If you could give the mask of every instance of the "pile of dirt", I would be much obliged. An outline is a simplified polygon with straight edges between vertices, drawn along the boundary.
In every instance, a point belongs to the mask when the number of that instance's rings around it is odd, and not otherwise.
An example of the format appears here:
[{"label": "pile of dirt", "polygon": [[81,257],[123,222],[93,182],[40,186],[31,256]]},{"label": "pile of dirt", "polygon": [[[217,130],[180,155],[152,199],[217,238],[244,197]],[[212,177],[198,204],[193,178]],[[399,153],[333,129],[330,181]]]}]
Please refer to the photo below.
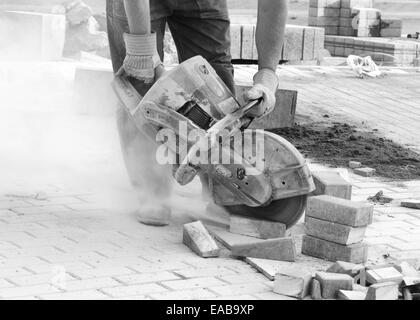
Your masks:
[{"label": "pile of dirt", "polygon": [[298,125],[292,128],[286,128],[271,130],[288,140],[306,157],[317,160],[335,167],[347,167],[349,161],[359,161],[365,166],[371,167],[377,169],[377,175],[387,178],[403,180],[420,179],[420,154],[419,154],[392,141],[378,136],[375,131],[369,132],[362,132],[355,127],[344,123],[323,124],[317,123],[312,124]]}]

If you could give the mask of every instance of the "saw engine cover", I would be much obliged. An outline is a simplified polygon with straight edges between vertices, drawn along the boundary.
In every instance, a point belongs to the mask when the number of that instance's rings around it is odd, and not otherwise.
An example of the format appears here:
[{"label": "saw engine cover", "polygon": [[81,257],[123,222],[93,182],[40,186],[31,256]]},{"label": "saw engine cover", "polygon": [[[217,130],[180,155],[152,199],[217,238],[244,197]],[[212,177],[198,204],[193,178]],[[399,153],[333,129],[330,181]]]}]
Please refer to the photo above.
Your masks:
[{"label": "saw engine cover", "polygon": [[[198,55],[186,61],[163,75],[152,87],[143,98],[139,97],[135,108],[136,93],[132,92],[133,88],[121,77],[117,77],[113,87],[121,101],[126,105],[138,128],[154,139],[161,129],[170,129],[176,133],[177,141],[176,145],[167,147],[177,155],[178,162],[185,160],[187,152],[197,145],[197,140],[191,137],[191,132],[197,131],[205,135],[223,123],[232,123],[226,128],[231,130],[226,138],[208,148],[209,154],[218,153],[217,162],[209,155],[205,160],[194,165],[191,171],[197,170],[208,177],[209,188],[214,202],[224,207],[231,213],[283,222],[289,227],[299,219],[305,209],[307,195],[315,189],[314,184],[305,160],[295,147],[278,135],[261,130],[248,130],[244,128],[252,121],[247,117],[234,118],[242,108],[236,99],[208,62]],[[226,158],[230,161],[219,161]]]}]

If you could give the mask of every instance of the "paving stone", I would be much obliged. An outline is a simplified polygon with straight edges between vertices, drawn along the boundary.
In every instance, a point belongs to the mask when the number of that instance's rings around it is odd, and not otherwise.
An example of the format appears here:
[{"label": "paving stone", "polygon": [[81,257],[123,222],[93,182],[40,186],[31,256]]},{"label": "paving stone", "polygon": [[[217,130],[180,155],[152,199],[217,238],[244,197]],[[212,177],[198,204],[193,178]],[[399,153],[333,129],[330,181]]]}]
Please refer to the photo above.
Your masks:
[{"label": "paving stone", "polygon": [[344,245],[349,245],[362,242],[364,238],[366,227],[352,227],[341,224],[331,222],[310,217],[305,217],[305,229],[307,235]]},{"label": "paving stone", "polygon": [[228,231],[228,229],[220,227],[212,226],[206,226],[207,228],[214,238],[220,242],[229,249],[236,245],[245,244],[250,242],[254,242],[265,241],[265,240],[247,236],[232,233]]},{"label": "paving stone", "polygon": [[216,277],[203,277],[201,278],[196,278],[180,280],[166,281],[162,282],[163,285],[174,290],[192,289],[195,288],[204,288],[202,287],[208,288],[213,286],[217,286],[225,284],[225,283],[220,280],[215,278]]},{"label": "paving stone", "polygon": [[263,239],[278,238],[284,237],[286,233],[286,225],[279,222],[275,222],[266,220],[262,220],[251,218],[233,215],[231,215],[230,220],[230,232]]},{"label": "paving stone", "polygon": [[282,295],[272,292],[264,292],[262,293],[253,294],[259,299],[266,300],[296,300],[298,299]]},{"label": "paving stone", "polygon": [[304,234],[302,245],[302,253],[306,255],[313,256],[318,258],[325,259],[332,261],[342,261],[356,263],[363,263],[367,261],[368,246],[364,243],[362,243],[346,246],[338,244],[328,241],[321,239],[315,238]]},{"label": "paving stone", "polygon": [[248,60],[252,60],[253,58],[253,54],[254,34],[254,26],[252,25],[243,25],[242,28],[242,42],[241,55],[241,59]]},{"label": "paving stone", "polygon": [[373,0],[341,0],[340,8],[351,8],[355,7],[366,8],[372,8],[373,6]]},{"label": "paving stone", "polygon": [[322,296],[323,298],[328,299],[333,298],[331,299],[337,298],[338,292],[339,289],[346,290],[352,290],[353,278],[346,274],[342,274],[322,272],[316,272],[315,279],[319,281],[321,286]]},{"label": "paving stone", "polygon": [[312,278],[312,274],[307,272],[306,270],[297,269],[293,270],[289,270],[282,271],[275,276],[273,291],[276,293],[283,295],[297,298],[302,299],[310,294],[310,287]]},{"label": "paving stone", "polygon": [[131,285],[132,284],[138,284],[154,282],[158,282],[170,280],[177,280],[181,279],[173,273],[167,271],[163,271],[161,272],[149,273],[137,274],[133,274],[117,276],[114,278],[116,279],[120,282]]},{"label": "paving stone", "polygon": [[285,261],[295,261],[296,252],[294,240],[291,238],[277,238],[275,239],[271,239],[259,241],[255,242],[255,241],[250,242],[236,245],[232,245],[231,252],[233,256],[258,258]]},{"label": "paving stone", "polygon": [[341,290],[339,290],[338,293],[338,299],[341,300],[365,300],[367,294],[363,292],[359,291]]},{"label": "paving stone", "polygon": [[417,271],[415,267],[412,266],[412,265],[405,261],[403,261],[401,262],[396,264],[395,267],[399,272],[403,274],[403,276],[408,277],[420,277],[420,275],[419,271]]},{"label": "paving stone", "polygon": [[315,49],[314,44],[315,46],[315,29],[313,28],[307,27],[309,28],[304,28],[303,43],[303,55],[302,59],[305,61],[313,60],[316,58],[314,54]]},{"label": "paving stone", "polygon": [[401,201],[401,206],[404,207],[416,209],[420,209],[420,199],[409,199],[407,200]]},{"label": "paving stone", "polygon": [[200,256],[204,258],[211,257],[215,257],[219,256],[220,250],[216,243],[210,234],[201,222],[197,221],[189,224],[185,224],[183,230],[183,243]]},{"label": "paving stone", "polygon": [[308,200],[306,212],[306,216],[314,218],[328,221],[342,224],[354,227],[360,227],[368,225],[372,222],[373,212],[373,207],[371,204],[367,204],[363,202],[357,202],[325,195],[320,195],[322,196],[310,197]]},{"label": "paving stone", "polygon": [[326,271],[326,272],[335,273],[347,274],[353,277],[357,276],[362,269],[364,269],[364,265],[357,264],[341,261],[337,261],[329,267]]},{"label": "paving stone", "polygon": [[349,161],[349,168],[353,169],[362,167],[362,163],[361,162],[353,161]]},{"label": "paving stone", "polygon": [[354,169],[354,173],[361,176],[365,177],[369,177],[373,176],[376,172],[376,169],[367,167],[362,167],[364,168],[358,168]]},{"label": "paving stone", "polygon": [[311,298],[315,300],[321,300],[322,298],[322,296],[321,285],[319,281],[315,279],[312,279],[311,286]]},{"label": "paving stone", "polygon": [[314,55],[315,59],[321,59],[322,57],[322,53],[324,49],[325,37],[325,32],[324,28],[314,28],[315,32],[314,43]]},{"label": "paving stone", "polygon": [[283,52],[283,60],[298,61],[302,60],[303,54],[303,32],[304,28],[300,26],[289,25],[285,31],[284,45]]},{"label": "paving stone", "polygon": [[313,177],[316,189],[313,193],[315,195],[328,195],[341,198],[350,200],[352,193],[352,185],[342,178],[340,174],[336,172],[330,171],[320,171],[318,172],[312,172]]},{"label": "paving stone", "polygon": [[144,295],[168,291],[167,289],[157,284],[152,283],[150,284],[135,285],[125,286],[117,286],[106,288],[101,289],[101,291],[110,296],[114,298],[120,298],[138,295]]},{"label": "paving stone", "polygon": [[398,284],[402,282],[403,278],[403,275],[394,268],[393,267],[389,267],[387,268],[375,269],[366,271],[366,279],[368,283],[373,284],[385,282],[394,282]]},{"label": "paving stone", "polygon": [[341,2],[340,4],[340,0],[310,0],[309,2],[309,6],[312,7],[316,8],[325,7],[336,8],[340,8]]},{"label": "paving stone", "polygon": [[241,54],[242,40],[242,25],[232,24],[230,28],[231,42],[231,53],[232,59],[241,59]]},{"label": "paving stone", "polygon": [[419,286],[420,284],[420,276],[404,276],[403,279],[402,283],[402,287],[406,287]]},{"label": "paving stone", "polygon": [[368,289],[367,295],[366,296],[366,300],[397,300],[398,298],[398,286],[399,285],[394,282],[386,282],[382,283],[379,283],[371,285]]}]

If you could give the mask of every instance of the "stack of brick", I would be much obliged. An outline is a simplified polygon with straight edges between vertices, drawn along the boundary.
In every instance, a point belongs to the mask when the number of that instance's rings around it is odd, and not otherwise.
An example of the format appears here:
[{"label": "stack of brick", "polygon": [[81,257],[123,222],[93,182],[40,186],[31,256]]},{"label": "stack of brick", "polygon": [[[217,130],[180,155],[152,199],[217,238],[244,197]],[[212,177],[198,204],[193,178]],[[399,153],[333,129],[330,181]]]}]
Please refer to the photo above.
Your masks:
[{"label": "stack of brick", "polygon": [[[292,25],[286,25],[284,45],[282,52],[281,60],[296,61],[311,61],[318,60],[324,48],[324,37],[325,33],[323,28]],[[232,59],[237,60],[258,60],[258,54],[255,40],[256,26],[252,24],[241,25],[239,24],[231,24],[231,51]]]},{"label": "stack of brick", "polygon": [[366,262],[368,249],[367,244],[363,242],[364,237],[367,226],[372,223],[373,209],[372,205],[326,195],[309,197],[306,211],[305,224],[306,235],[303,236],[302,253],[308,255],[332,261],[342,261],[356,263],[362,263]]},{"label": "stack of brick", "polygon": [[309,10],[308,25],[312,26],[323,27],[326,35],[336,35],[362,37],[401,37],[402,19],[382,19],[380,10],[374,9],[372,0],[310,0]]}]

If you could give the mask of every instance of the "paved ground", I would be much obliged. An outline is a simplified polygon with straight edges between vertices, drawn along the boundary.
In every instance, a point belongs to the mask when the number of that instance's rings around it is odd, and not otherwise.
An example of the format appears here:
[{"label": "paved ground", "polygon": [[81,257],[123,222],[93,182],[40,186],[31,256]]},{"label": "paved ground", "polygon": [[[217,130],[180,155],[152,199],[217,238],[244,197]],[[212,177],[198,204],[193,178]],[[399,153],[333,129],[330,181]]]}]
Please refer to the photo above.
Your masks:
[{"label": "paved ground", "polygon": [[[190,215],[205,216],[205,204],[200,200],[198,183],[177,189],[173,200],[174,218],[170,227],[160,228],[147,227],[136,222],[134,212],[136,202],[124,174],[112,117],[81,116],[58,106],[60,101],[67,106],[72,75],[69,64],[63,67],[60,74],[51,74],[60,69],[58,65],[50,66],[48,77],[43,66],[43,75],[30,73],[31,82],[23,86],[18,74],[28,70],[12,71],[10,66],[0,66],[0,86],[6,87],[4,79],[13,85],[0,94],[3,101],[8,98],[1,108],[0,173],[4,180],[0,192],[0,298],[51,299],[114,299],[189,299],[193,298],[258,299],[289,299],[271,292],[272,283],[244,262],[230,258],[227,252],[219,259],[200,259],[182,244],[181,224],[191,220]],[[364,121],[364,126],[378,128],[380,134],[397,138],[415,148],[420,148],[420,142],[417,136],[420,110],[420,73],[389,68],[391,74],[379,80],[359,80],[341,68],[285,67],[280,72],[283,88],[299,89],[298,118],[303,122],[327,112],[333,119],[357,122]],[[368,229],[366,240],[370,245],[369,262],[377,263],[390,259],[414,259],[420,263],[420,210],[399,207],[398,201],[405,198],[420,197],[420,181],[401,182],[359,177],[344,169],[338,169],[353,185],[353,200],[363,200],[381,190],[396,199],[391,205],[375,206],[374,222]],[[240,80],[247,79],[253,68],[241,67],[236,72]],[[300,223],[293,231],[298,243],[303,228]],[[50,79],[45,88],[36,83],[37,77]],[[36,96],[28,84],[38,85],[37,91],[43,93]],[[318,170],[326,169],[321,164],[311,163],[312,168]],[[330,264],[314,258],[321,266]]]}]

